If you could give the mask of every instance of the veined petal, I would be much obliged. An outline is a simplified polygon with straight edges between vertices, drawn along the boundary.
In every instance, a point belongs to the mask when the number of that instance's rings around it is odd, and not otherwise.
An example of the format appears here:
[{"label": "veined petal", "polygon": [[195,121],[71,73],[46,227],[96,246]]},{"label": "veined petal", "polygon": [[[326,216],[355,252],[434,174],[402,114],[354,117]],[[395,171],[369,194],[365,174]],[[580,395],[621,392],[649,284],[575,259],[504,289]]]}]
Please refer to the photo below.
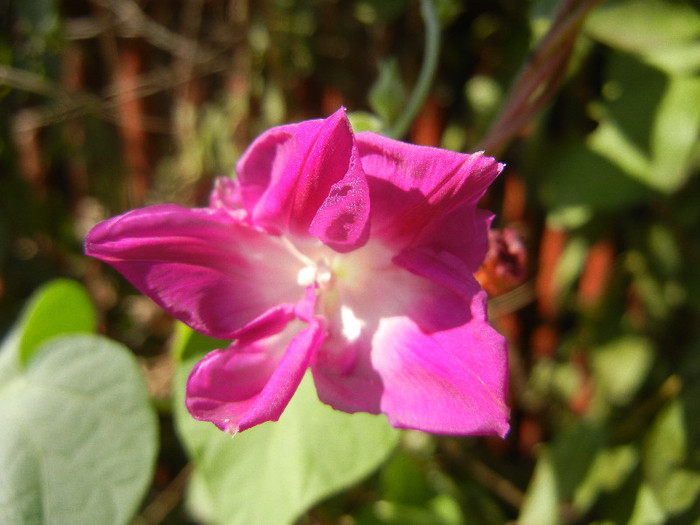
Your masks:
[{"label": "veined petal", "polygon": [[239,223],[229,214],[222,210],[202,209],[187,209],[174,205],[161,205],[136,210],[100,223],[89,232],[85,245],[85,252],[111,265],[120,272],[137,288],[175,317],[210,337],[233,339],[241,327],[272,309],[284,317],[302,297],[296,280],[301,263],[292,257],[279,239]]},{"label": "veined petal", "polygon": [[477,224],[486,236],[483,226],[483,216],[463,216],[475,213],[462,208],[473,209],[490,184],[502,170],[503,165],[481,153],[463,154],[430,147],[412,145],[391,139],[369,132],[356,134],[362,166],[369,180],[372,203],[372,234],[390,242],[399,250],[411,245],[428,242],[438,234],[443,244],[448,243],[451,236],[439,232],[457,231],[465,217],[469,221],[462,235],[455,237],[457,244],[451,251],[463,251],[463,240]]},{"label": "veined petal", "polygon": [[[483,320],[475,316],[470,322],[452,329],[425,334],[412,319],[405,317],[382,320],[373,339],[372,364],[382,379],[383,387],[381,409],[393,426],[447,434],[492,434],[504,437],[508,430],[508,409],[505,403],[507,384],[507,357],[505,340]],[[485,293],[478,299],[485,302]]]},{"label": "veined petal", "polygon": [[[465,262],[449,252],[437,252],[424,248],[405,252],[391,259],[391,264],[379,263],[367,277],[367,281],[356,289],[349,285],[339,290],[342,299],[336,315],[329,320],[328,335],[312,366],[319,399],[338,409],[350,412],[361,411],[386,413],[393,425],[440,433],[472,434],[481,433],[503,434],[507,429],[507,408],[505,404],[507,373],[507,356],[505,340],[486,322],[486,295],[475,280]],[[368,259],[381,260],[381,253],[370,240]]]},{"label": "veined petal", "polygon": [[507,391],[508,357],[506,340],[487,323],[487,296],[473,276],[467,262],[451,253],[423,247],[405,251],[394,258],[394,262],[414,274],[449,289],[462,298],[470,313],[469,320],[461,325],[427,334],[420,325],[420,319],[431,311],[414,313],[412,317],[388,319],[382,321],[373,341],[372,362],[382,379],[384,390],[381,407],[394,426],[413,428],[420,423],[420,429],[430,432],[464,434],[494,434],[503,437],[507,432],[509,411],[505,403]]},{"label": "veined petal", "polygon": [[272,128],[256,139],[239,161],[237,168],[240,184],[242,202],[254,224],[262,226],[273,232],[288,232],[296,236],[312,234],[338,251],[347,251],[362,245],[368,238],[369,194],[366,178],[359,162],[356,143],[345,112],[342,108],[328,118]]},{"label": "veined petal", "polygon": [[[469,303],[461,293],[465,290],[455,291],[440,283],[432,281],[394,263],[384,248],[371,241],[367,246],[347,256],[357,259],[347,261],[347,272],[352,277],[347,284],[338,285],[339,302],[330,318],[328,328],[329,336],[324,343],[313,365],[314,377],[320,399],[337,409],[350,412],[363,411],[379,413],[383,387],[383,381],[371,361],[371,355],[374,350],[373,336],[380,326],[381,320],[407,316],[415,321],[424,333],[450,329],[467,323],[471,318]],[[352,267],[364,267],[368,264],[374,265],[357,277]],[[476,292],[480,289],[474,280],[475,288],[471,291]]]},{"label": "veined petal", "polygon": [[208,354],[191,371],[187,385],[186,407],[195,419],[212,422],[223,431],[233,434],[267,421],[277,421],[298,387],[308,366],[324,337],[322,320],[312,319],[307,327],[300,329],[303,325],[300,321],[293,321],[280,333],[245,346],[235,343],[225,350],[217,350]]}]

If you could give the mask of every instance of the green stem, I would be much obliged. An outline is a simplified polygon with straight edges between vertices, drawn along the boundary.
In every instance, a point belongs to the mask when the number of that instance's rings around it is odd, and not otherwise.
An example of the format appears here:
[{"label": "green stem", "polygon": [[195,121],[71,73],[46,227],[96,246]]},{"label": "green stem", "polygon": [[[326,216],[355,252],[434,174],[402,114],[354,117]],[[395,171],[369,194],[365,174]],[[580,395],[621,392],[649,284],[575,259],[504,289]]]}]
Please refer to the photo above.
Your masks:
[{"label": "green stem", "polygon": [[406,135],[412,123],[423,104],[429,92],[437,67],[440,48],[440,24],[432,0],[421,0],[421,12],[425,26],[425,49],[419,77],[404,110],[392,127],[388,134],[391,138],[401,139]]}]

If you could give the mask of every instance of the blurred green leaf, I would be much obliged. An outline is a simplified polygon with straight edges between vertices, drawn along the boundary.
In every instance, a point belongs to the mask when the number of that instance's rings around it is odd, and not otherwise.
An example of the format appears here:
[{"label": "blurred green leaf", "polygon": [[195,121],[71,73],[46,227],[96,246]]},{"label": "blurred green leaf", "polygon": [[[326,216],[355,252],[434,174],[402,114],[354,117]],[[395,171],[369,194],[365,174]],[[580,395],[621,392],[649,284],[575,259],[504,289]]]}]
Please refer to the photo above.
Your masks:
[{"label": "blurred green leaf", "polygon": [[384,125],[381,119],[372,113],[361,111],[355,111],[346,113],[350,121],[354,132],[357,133],[365,131],[380,132],[384,126]]},{"label": "blurred green leaf", "polygon": [[666,521],[666,514],[652,490],[646,484],[642,484],[637,493],[637,498],[635,502],[632,514],[629,521],[629,525],[660,525]]},{"label": "blurred green leaf", "polygon": [[617,166],[622,169],[625,174],[646,182],[650,168],[650,163],[645,151],[638,148],[629,138],[619,124],[610,120],[603,120],[587,140],[591,150],[606,158]]},{"label": "blurred green leaf", "polygon": [[425,470],[414,457],[404,452],[395,453],[382,469],[381,476],[383,489],[382,498],[397,503],[412,504],[416,505],[424,503],[434,496],[434,492],[425,477]]},{"label": "blurred green leaf", "polygon": [[639,463],[637,448],[629,444],[611,449],[601,450],[596,456],[588,473],[576,489],[574,499],[574,505],[579,511],[586,512],[595,502],[600,493],[612,491],[619,488]]},{"label": "blurred green leaf", "polygon": [[687,509],[697,500],[700,493],[700,472],[682,468],[672,470],[661,485],[654,488],[661,505],[669,514],[674,515],[682,513]]},{"label": "blurred green leaf", "polygon": [[383,120],[386,126],[389,127],[396,121],[405,105],[406,92],[403,85],[397,61],[393,58],[380,63],[379,75],[376,81],[369,91],[368,98],[371,107]]},{"label": "blurred green leaf", "polygon": [[551,458],[557,481],[557,490],[560,497],[568,500],[572,497],[579,485],[589,474],[595,459],[603,449],[605,442],[605,432],[601,426],[583,421],[576,421],[567,426],[559,432],[551,447]]},{"label": "blurred green leaf", "polygon": [[[179,364],[176,379],[175,412],[178,431],[195,462],[198,473],[207,496],[197,498],[200,503],[209,501],[212,508],[204,510],[218,525],[261,523],[272,525],[290,523],[314,503],[360,480],[379,466],[396,446],[400,433],[388,425],[385,418],[366,414],[351,415],[334,410],[318,401],[311,377],[306,377],[278,422],[266,423],[232,437],[206,422],[195,421],[186,410],[184,400],[187,375],[198,358],[194,357]],[[197,337],[184,343],[190,349],[180,352],[184,355],[196,355],[196,348],[210,350],[215,343]]]},{"label": "blurred green leaf", "polygon": [[650,172],[654,186],[667,193],[677,190],[686,182],[692,171],[699,167],[693,161],[693,155],[700,142],[700,76],[675,76],[670,78],[667,88],[657,109],[652,135],[651,153],[652,157]]},{"label": "blurred green leaf", "polygon": [[[625,53],[615,53],[610,57],[603,93],[606,101],[593,109],[601,123],[588,139],[591,149],[621,168],[626,174],[661,192],[670,193],[679,189],[696,166],[697,145],[700,134],[700,77],[693,68],[681,74],[668,70],[669,77]],[[663,14],[660,19],[650,18],[659,5],[665,14],[674,13],[674,6],[664,2],[631,2],[643,7],[645,23],[634,18],[641,14],[633,9],[624,10],[625,22],[614,29],[614,34],[619,37],[633,27],[640,46],[621,46],[629,51],[640,51],[639,47],[650,45],[649,50],[656,50],[661,43],[653,44],[658,33],[662,32],[662,41],[671,35],[683,35],[685,27],[694,39],[700,32],[700,16],[685,12],[690,8],[680,7],[684,15],[673,16],[668,21]],[[694,41],[695,50],[700,51]]]},{"label": "blurred green leaf", "polygon": [[579,143],[570,143],[552,155],[545,174],[545,179],[540,186],[541,195],[550,210],[548,219],[554,227],[576,228],[582,225],[594,212],[618,210],[622,207],[637,204],[645,200],[650,193],[642,184],[628,176],[613,163]]},{"label": "blurred green leaf", "polygon": [[651,342],[644,337],[631,335],[620,337],[602,346],[595,348],[592,354],[592,364],[595,380],[603,395],[609,403],[619,406],[624,405],[630,401],[646,378],[654,360],[654,351]]},{"label": "blurred green leaf", "polygon": [[19,360],[22,365],[26,365],[31,359],[44,342],[55,336],[68,333],[94,332],[96,325],[96,312],[88,295],[84,288],[76,282],[65,279],[51,281],[36,292],[26,306],[16,327],[20,331],[19,354]]},{"label": "blurred green leaf", "polygon": [[677,274],[684,263],[679,245],[672,231],[662,224],[653,224],[650,228],[648,234],[647,242],[650,255],[656,263],[664,277],[671,277]]},{"label": "blurred green leaf", "polygon": [[647,435],[644,445],[644,471],[649,487],[653,491],[660,506],[670,514],[682,513],[700,497],[700,472],[687,468],[692,444],[688,442],[688,427],[684,407],[681,399],[674,399],[659,413]]},{"label": "blurred green leaf", "polygon": [[570,290],[578,279],[585,265],[586,261],[589,244],[585,238],[581,236],[573,236],[566,244],[557,262],[552,276],[553,282],[553,286],[559,296],[560,295]]},{"label": "blurred green leaf", "polygon": [[590,110],[594,118],[599,121],[599,125],[589,137],[587,141],[590,149],[617,166],[628,176],[647,184],[653,176],[649,172],[651,157],[650,149],[656,109],[668,84],[667,77],[655,69],[640,62],[632,56],[622,53],[614,53],[608,58],[605,74],[605,82],[602,90],[603,102],[591,106]]},{"label": "blurred green leaf", "polygon": [[655,419],[646,437],[644,445],[644,464],[645,476],[653,483],[661,484],[672,469],[682,464],[686,458],[687,450],[685,420],[682,405],[679,399],[675,399],[664,407]]},{"label": "blurred green leaf", "polygon": [[436,11],[442,26],[445,26],[453,22],[459,15],[463,13],[466,7],[464,3],[460,0],[434,0]]},{"label": "blurred green leaf", "polygon": [[461,525],[464,521],[460,507],[453,498],[445,494],[434,496],[425,506],[411,505],[381,500],[374,505],[374,513],[379,523],[389,525]]},{"label": "blurred green leaf", "polygon": [[[622,1],[610,1],[591,12],[586,21],[586,31],[592,37],[612,47],[629,52],[633,52],[662,67],[683,68],[697,64],[698,56],[687,50],[691,49],[697,52],[700,33],[700,15],[697,10],[682,2],[674,2],[655,0],[626,0]],[[680,63],[671,59],[675,54],[680,58]],[[687,66],[683,65],[684,60],[688,61]]]},{"label": "blurred green leaf", "polygon": [[496,80],[490,76],[477,74],[473,76],[465,83],[464,90],[464,97],[469,106],[474,118],[474,124],[478,131],[482,134],[486,132],[488,127],[497,114],[503,101],[504,94],[502,88]]},{"label": "blurred green leaf", "polygon": [[605,432],[601,427],[585,422],[576,422],[564,428],[558,435],[552,444],[541,450],[533,476],[527,489],[524,503],[518,520],[518,524],[554,524],[561,523],[560,506],[564,503],[578,498],[579,502],[589,504],[594,497],[603,487],[603,480],[594,470],[596,463],[603,453],[605,441]]},{"label": "blurred green leaf", "polygon": [[522,507],[517,522],[521,525],[556,525],[560,523],[559,512],[559,495],[557,479],[551,455],[549,448],[541,448],[534,472],[530,480]]},{"label": "blurred green leaf", "polygon": [[0,374],[5,379],[0,388],[0,477],[0,523],[14,524],[73,525],[77,523],[125,524],[130,522],[150,483],[157,449],[156,443],[157,433],[155,415],[150,403],[141,371],[128,350],[118,344],[95,335],[65,335],[45,342],[23,371],[11,365],[17,358],[18,346],[3,345]]}]

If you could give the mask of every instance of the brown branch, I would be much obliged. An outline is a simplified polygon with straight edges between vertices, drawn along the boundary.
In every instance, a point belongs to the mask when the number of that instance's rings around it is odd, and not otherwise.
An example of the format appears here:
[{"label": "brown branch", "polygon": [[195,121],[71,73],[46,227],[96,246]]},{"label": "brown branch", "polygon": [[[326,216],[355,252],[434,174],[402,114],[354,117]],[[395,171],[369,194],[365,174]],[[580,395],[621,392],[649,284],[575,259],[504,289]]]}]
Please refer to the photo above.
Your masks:
[{"label": "brown branch", "polygon": [[181,501],[188,482],[192,474],[193,466],[189,462],[155,498],[152,502],[148,504],[136,519],[132,523],[132,525],[157,525],[163,522],[172,511]]},{"label": "brown branch", "polygon": [[91,0],[102,8],[110,10],[117,18],[116,22],[122,36],[131,37],[141,37],[155,47],[167,51],[173,55],[197,63],[201,63],[212,60],[216,53],[195,41],[173,32],[146,15],[133,0]]},{"label": "brown branch", "polygon": [[5,85],[11,88],[36,94],[64,101],[68,101],[71,97],[61,86],[37,74],[27,71],[2,65],[0,65],[0,85]]}]

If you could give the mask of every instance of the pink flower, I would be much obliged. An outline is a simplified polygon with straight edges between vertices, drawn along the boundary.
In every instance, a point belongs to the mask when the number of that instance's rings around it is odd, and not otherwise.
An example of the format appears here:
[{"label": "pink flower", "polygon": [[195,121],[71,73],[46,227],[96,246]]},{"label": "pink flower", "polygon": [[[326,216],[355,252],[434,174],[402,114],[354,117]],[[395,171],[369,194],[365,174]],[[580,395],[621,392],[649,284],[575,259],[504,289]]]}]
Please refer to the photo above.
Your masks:
[{"label": "pink flower", "polygon": [[508,430],[506,342],[486,320],[486,295],[473,276],[485,256],[491,213],[476,208],[477,202],[503,167],[491,158],[405,144],[373,133],[354,134],[342,108],[328,118],[273,128],[257,138],[237,164],[238,180],[218,178],[208,208],[187,209],[171,204],[135,210],[96,225],[86,239],[85,252],[110,264],[173,316],[208,336],[234,340],[227,349],[212,351],[195,366],[188,380],[186,404],[191,414],[232,434],[280,416],[309,367],[320,399],[336,409],[349,412],[385,413],[393,426],[439,433],[505,435]]}]

